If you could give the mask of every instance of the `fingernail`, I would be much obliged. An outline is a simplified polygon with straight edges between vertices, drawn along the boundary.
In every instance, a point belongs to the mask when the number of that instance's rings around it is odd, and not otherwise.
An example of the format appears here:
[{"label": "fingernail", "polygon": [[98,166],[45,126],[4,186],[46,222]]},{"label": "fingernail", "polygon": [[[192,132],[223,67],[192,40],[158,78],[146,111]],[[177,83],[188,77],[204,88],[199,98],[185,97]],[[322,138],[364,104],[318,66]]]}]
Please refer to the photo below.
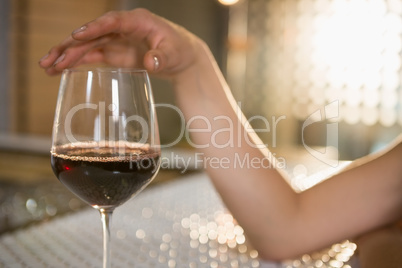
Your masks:
[{"label": "fingernail", "polygon": [[59,63],[64,60],[65,56],[65,54],[63,54],[58,58],[57,58],[53,65],[54,66],[58,64]]},{"label": "fingernail", "polygon": [[48,54],[44,55],[44,56],[40,58],[39,63],[44,60],[50,55]]},{"label": "fingernail", "polygon": [[153,56],[154,64],[154,71],[157,71],[159,67],[159,59],[155,56]]},{"label": "fingernail", "polygon": [[73,35],[84,31],[88,28],[87,27],[86,25],[82,26],[81,27],[77,29],[72,32]]}]

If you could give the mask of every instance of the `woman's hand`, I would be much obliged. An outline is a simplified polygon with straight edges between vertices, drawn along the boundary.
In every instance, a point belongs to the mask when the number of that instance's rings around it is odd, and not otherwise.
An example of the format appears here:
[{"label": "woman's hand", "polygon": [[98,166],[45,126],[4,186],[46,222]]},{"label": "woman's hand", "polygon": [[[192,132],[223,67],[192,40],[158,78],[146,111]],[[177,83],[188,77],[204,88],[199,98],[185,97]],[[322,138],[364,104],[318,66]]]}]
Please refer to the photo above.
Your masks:
[{"label": "woman's hand", "polygon": [[60,44],[55,46],[40,60],[39,64],[50,75],[58,74],[64,69],[84,64],[103,63],[119,67],[131,67],[144,68],[151,73],[157,73],[161,76],[172,77],[183,71],[195,63],[197,55],[197,50],[203,42],[198,38],[183,28],[143,9],[135,9],[130,11],[115,11],[109,12],[77,29]]}]

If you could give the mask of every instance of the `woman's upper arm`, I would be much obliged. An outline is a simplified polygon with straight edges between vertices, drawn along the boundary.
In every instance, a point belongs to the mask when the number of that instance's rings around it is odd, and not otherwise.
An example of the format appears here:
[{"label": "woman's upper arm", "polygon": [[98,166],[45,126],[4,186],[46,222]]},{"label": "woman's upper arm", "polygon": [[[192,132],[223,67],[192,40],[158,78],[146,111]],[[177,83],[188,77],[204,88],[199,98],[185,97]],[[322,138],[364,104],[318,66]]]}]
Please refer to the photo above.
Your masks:
[{"label": "woman's upper arm", "polygon": [[402,156],[402,144],[398,142],[394,147],[384,153],[369,156],[356,161],[348,168],[322,183],[304,192],[300,196],[299,226],[303,226],[304,230],[297,230],[307,237],[314,236],[318,244],[322,238],[323,246],[330,241],[337,242],[341,239],[352,238],[360,234],[402,218],[402,166],[401,162]]}]

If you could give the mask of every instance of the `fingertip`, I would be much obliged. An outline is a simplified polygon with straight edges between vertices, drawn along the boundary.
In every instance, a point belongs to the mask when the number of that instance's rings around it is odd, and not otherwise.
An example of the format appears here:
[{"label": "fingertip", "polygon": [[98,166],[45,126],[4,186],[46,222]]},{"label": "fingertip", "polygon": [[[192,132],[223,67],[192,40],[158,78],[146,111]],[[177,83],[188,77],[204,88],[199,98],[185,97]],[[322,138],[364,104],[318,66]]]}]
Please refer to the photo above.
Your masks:
[{"label": "fingertip", "polygon": [[52,66],[55,63],[53,63],[54,61],[50,59],[45,59],[41,60],[38,62],[39,66],[40,67],[44,69],[46,69]]},{"label": "fingertip", "polygon": [[39,62],[39,66],[45,70],[46,74],[52,76],[56,75],[60,73],[67,67],[68,63],[64,61],[65,55],[64,53],[58,57],[56,58],[58,59],[52,59],[55,57],[49,58],[47,58]]},{"label": "fingertip", "polygon": [[153,63],[154,67],[154,70],[155,72],[158,71],[158,70],[160,66],[160,62],[158,57],[154,55],[155,56],[152,56],[154,64]]},{"label": "fingertip", "polygon": [[63,54],[59,56],[56,60],[53,65],[55,66],[63,61],[66,55],[64,52]]},{"label": "fingertip", "polygon": [[157,53],[148,52],[145,56],[144,61],[144,65],[145,69],[151,73],[155,73],[160,71],[162,68],[162,63],[160,55],[156,54]]},{"label": "fingertip", "polygon": [[45,68],[47,67],[43,64],[42,60],[39,60],[38,63],[39,67],[41,68]]},{"label": "fingertip", "polygon": [[54,76],[60,74],[60,71],[55,70],[55,68],[51,67],[47,69],[45,69],[46,74],[50,76]]},{"label": "fingertip", "polygon": [[51,54],[50,52],[48,53],[39,59],[38,63],[40,67],[45,69],[49,67],[53,64],[54,60],[53,58],[54,58]]},{"label": "fingertip", "polygon": [[38,60],[40,61],[38,62],[40,67],[45,69],[49,68],[54,65],[55,65],[55,61],[59,60],[60,56],[59,52],[54,48],[52,48],[48,53]]},{"label": "fingertip", "polygon": [[87,25],[84,25],[74,30],[71,34],[74,36],[76,36],[76,35],[84,32],[88,27]]},{"label": "fingertip", "polygon": [[43,61],[49,57],[49,53],[47,53],[47,54],[40,58],[39,63],[39,64]]}]

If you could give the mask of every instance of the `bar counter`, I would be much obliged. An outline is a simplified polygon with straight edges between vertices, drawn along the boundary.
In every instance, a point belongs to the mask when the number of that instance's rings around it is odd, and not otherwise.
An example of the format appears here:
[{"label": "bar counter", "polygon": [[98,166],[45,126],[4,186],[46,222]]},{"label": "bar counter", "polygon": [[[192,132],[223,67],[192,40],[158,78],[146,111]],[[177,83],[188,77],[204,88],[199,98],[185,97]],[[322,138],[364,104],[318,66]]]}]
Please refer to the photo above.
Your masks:
[{"label": "bar counter", "polygon": [[[146,189],[140,194],[116,209],[113,216],[111,233],[112,267],[245,267],[346,267],[359,267],[354,256],[356,245],[349,241],[343,241],[319,252],[304,255],[297,259],[285,261],[281,263],[268,262],[260,260],[257,251],[250,247],[241,227],[226,209],[205,173],[197,172],[179,179],[155,185]],[[102,267],[102,234],[100,218],[96,210],[89,207],[75,212],[68,213],[0,236],[0,267]]]}]

